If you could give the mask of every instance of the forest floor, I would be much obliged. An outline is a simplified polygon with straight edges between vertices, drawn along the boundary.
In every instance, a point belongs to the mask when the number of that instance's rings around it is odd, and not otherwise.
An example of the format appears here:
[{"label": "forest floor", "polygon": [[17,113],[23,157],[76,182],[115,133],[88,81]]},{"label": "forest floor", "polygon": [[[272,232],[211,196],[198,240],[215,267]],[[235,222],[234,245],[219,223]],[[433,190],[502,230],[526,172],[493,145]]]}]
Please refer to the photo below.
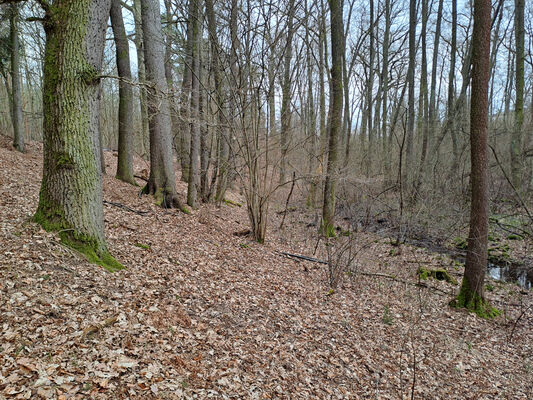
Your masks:
[{"label": "forest floor", "polygon": [[[367,233],[356,235],[355,240],[360,251],[354,263],[355,273],[345,275],[335,291],[329,291],[326,265],[286,258],[281,251],[324,259],[324,245],[317,246],[313,214],[305,212],[295,197],[282,230],[278,229],[285,203],[272,204],[266,245],[261,245],[235,233],[247,229],[246,207],[205,205],[190,215],[157,207],[151,197],[138,197],[139,188],[114,180],[115,155],[106,152],[108,173],[104,178],[104,200],[147,212],[141,215],[109,204],[104,205],[106,234],[110,250],[128,269],[112,274],[84,260],[79,254],[61,245],[56,234],[46,232],[30,220],[38,202],[42,162],[41,145],[32,142],[26,155],[9,149],[7,138],[0,140],[0,398],[180,399],[184,398],[257,399],[533,399],[533,293],[515,285],[492,282],[486,297],[504,313],[492,321],[447,306],[459,286],[441,281],[418,282],[416,272],[419,267],[446,268],[460,280],[461,271],[449,257],[404,244],[399,252],[388,239]],[[235,192],[227,196],[240,204],[244,200]],[[148,166],[137,159],[136,175]],[[179,183],[180,195],[185,194],[185,184]]]}]

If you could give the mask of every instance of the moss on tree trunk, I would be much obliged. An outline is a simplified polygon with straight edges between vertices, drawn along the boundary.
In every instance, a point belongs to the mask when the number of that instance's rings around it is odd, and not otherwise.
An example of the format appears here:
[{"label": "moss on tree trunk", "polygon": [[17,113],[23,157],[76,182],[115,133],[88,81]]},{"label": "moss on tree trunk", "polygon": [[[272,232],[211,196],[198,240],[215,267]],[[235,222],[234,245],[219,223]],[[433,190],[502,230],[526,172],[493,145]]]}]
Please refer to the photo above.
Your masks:
[{"label": "moss on tree trunk", "polygon": [[89,261],[99,264],[111,271],[123,268],[108,252],[103,230],[102,179],[100,167],[98,108],[99,73],[102,63],[104,36],[109,10],[110,0],[59,0],[48,8],[44,25],[46,34],[43,92],[44,134],[44,155],[43,174],[38,209],[33,219],[48,231],[58,231],[63,243],[85,255]]}]

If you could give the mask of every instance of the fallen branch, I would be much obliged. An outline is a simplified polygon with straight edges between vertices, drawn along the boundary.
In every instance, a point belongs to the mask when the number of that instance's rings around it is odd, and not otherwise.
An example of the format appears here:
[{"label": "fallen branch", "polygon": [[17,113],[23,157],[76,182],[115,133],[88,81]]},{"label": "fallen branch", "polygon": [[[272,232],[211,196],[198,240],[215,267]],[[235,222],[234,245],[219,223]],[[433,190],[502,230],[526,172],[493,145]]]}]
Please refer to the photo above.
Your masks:
[{"label": "fallen branch", "polygon": [[328,263],[325,261],[311,257],[286,252],[276,251],[276,253],[292,258],[300,259],[303,260],[311,262],[323,264],[327,265]]},{"label": "fallen branch", "polygon": [[149,213],[149,211],[142,211],[133,209],[124,205],[120,203],[117,203],[104,200],[103,203],[109,205],[115,206],[115,207],[124,209],[127,211],[140,215],[144,215]]},{"label": "fallen branch", "polygon": [[140,175],[134,175],[134,178],[137,178],[142,180],[146,182],[148,182],[148,179]]}]

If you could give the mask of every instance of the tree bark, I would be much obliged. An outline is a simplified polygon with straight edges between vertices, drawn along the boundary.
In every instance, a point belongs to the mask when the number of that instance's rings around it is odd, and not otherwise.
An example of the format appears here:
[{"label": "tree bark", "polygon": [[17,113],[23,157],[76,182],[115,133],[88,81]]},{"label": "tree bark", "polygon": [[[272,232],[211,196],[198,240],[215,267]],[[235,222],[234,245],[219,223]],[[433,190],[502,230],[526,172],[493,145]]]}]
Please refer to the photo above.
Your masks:
[{"label": "tree bark", "polygon": [[295,0],[289,0],[287,12],[287,38],[285,46],[284,71],[282,88],[281,121],[280,141],[281,145],[280,176],[279,183],[284,185],[286,178],[287,155],[290,137],[291,113],[291,109],[290,105],[291,101],[291,71],[292,49],[292,44],[294,32],[294,28]]},{"label": "tree bark", "polygon": [[525,35],[524,24],[524,12],[525,0],[515,0],[515,44],[516,48],[515,67],[515,88],[516,92],[514,130],[513,128],[510,146],[511,160],[511,180],[515,188],[520,192],[522,185],[521,173],[522,159],[522,131],[524,119],[524,63],[525,59],[524,52],[524,39]]},{"label": "tree bark", "polygon": [[143,156],[148,159],[149,151],[149,128],[147,98],[147,90],[145,86],[146,80],[146,76],[144,50],[144,44],[141,13],[141,7],[140,0],[133,0],[133,9],[135,28],[135,38],[134,42],[136,47],[137,58],[138,80],[140,85],[139,90],[139,102],[141,117],[141,136],[140,140],[143,151]]},{"label": "tree bark", "polygon": [[131,72],[129,50],[129,43],[126,34],[122,13],[122,8],[120,4],[120,0],[112,0],[110,14],[116,49],[116,61],[118,74],[120,78],[119,83],[118,139],[118,156],[116,176],[119,180],[136,185],[133,175],[133,135],[134,131],[133,126],[133,91],[129,82],[132,80]]},{"label": "tree bark", "polygon": [[470,229],[468,240],[467,257],[464,275],[459,295],[453,304],[459,307],[464,307],[473,311],[483,317],[492,317],[498,313],[490,307],[484,298],[484,281],[487,264],[488,229],[488,180],[487,147],[488,103],[488,89],[490,61],[491,4],[491,0],[474,0],[474,23],[472,43],[473,48],[472,61],[472,93],[470,123],[471,168],[471,196]]},{"label": "tree bark", "polygon": [[100,168],[98,103],[99,77],[102,65],[105,32],[110,9],[110,0],[58,0],[47,11],[44,23],[46,38],[43,90],[44,138],[44,161],[39,203],[34,219],[47,230],[58,231],[63,242],[86,255],[89,260],[112,270],[120,269],[121,265],[108,253],[105,240],[102,201],[102,176]]},{"label": "tree bark", "polygon": [[331,33],[332,63],[331,74],[330,97],[332,103],[330,109],[329,124],[330,128],[328,150],[328,159],[323,201],[323,207],[321,229],[322,233],[327,236],[334,236],[335,193],[336,188],[337,174],[338,139],[342,129],[342,109],[343,98],[342,79],[343,41],[343,9],[342,0],[329,0],[331,16]]},{"label": "tree bark", "polygon": [[160,5],[158,0],[141,0],[141,10],[146,71],[148,86],[147,96],[148,102],[150,140],[150,175],[146,186],[143,191],[148,194],[153,194],[163,207],[177,207],[183,209],[176,194],[176,190],[171,140],[171,130],[170,111],[168,95],[168,89],[164,69],[164,44],[161,25]]},{"label": "tree bark", "polygon": [[19,15],[19,5],[14,3],[10,5],[9,13],[10,21],[11,67],[12,91],[12,121],[14,133],[13,145],[15,149],[21,152],[24,152],[25,145],[24,140],[24,131],[22,109],[22,89],[20,75],[20,51],[18,25]]},{"label": "tree bark", "polygon": [[416,25],[417,21],[416,8],[416,0],[410,0],[409,29],[409,60],[407,76],[408,82],[408,104],[407,129],[405,133],[406,137],[406,159],[405,168],[402,172],[403,180],[407,182],[410,179],[412,171],[413,149],[413,142],[415,126],[415,85],[416,51]]},{"label": "tree bark", "polygon": [[191,136],[190,141],[190,155],[187,198],[187,204],[193,208],[197,208],[199,181],[199,161],[200,139],[199,108],[200,86],[199,76],[200,72],[200,46],[201,42],[200,23],[200,9],[199,0],[191,0],[193,7],[191,14],[192,20],[192,40],[193,44],[192,49],[192,83],[191,90],[190,113],[191,118],[190,127]]}]

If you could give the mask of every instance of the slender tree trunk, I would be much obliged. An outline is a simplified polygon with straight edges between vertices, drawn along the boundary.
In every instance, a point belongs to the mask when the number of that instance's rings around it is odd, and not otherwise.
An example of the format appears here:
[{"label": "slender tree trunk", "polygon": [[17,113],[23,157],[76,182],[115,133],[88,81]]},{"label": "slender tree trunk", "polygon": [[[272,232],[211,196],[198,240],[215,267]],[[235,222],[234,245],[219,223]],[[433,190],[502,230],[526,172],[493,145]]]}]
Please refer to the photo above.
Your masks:
[{"label": "slender tree trunk", "polygon": [[498,313],[489,306],[484,298],[484,281],[487,264],[488,229],[488,179],[487,146],[488,102],[488,91],[490,59],[491,0],[474,0],[474,7],[473,52],[472,61],[472,91],[470,127],[471,163],[471,187],[472,191],[469,234],[466,265],[460,292],[453,304],[459,307],[465,307],[484,317],[492,317]]},{"label": "slender tree trunk", "polygon": [[14,3],[9,6],[10,22],[11,66],[12,92],[12,120],[14,132],[14,136],[13,145],[16,150],[23,152],[25,147],[24,140],[24,131],[22,111],[22,90],[20,74],[20,52],[18,26],[19,12],[19,5]]},{"label": "slender tree trunk", "polygon": [[99,77],[102,65],[105,31],[110,9],[110,0],[60,0],[47,10],[44,23],[46,38],[43,91],[44,137],[44,161],[39,203],[34,219],[47,230],[58,231],[63,242],[86,255],[89,261],[97,263],[113,271],[122,267],[108,252],[104,234],[102,190],[102,176],[100,168],[98,103]]},{"label": "slender tree trunk", "polygon": [[516,48],[515,67],[515,88],[516,92],[514,128],[512,132],[512,136],[510,145],[511,161],[511,179],[515,188],[520,191],[522,184],[521,174],[522,158],[522,131],[524,119],[524,63],[525,59],[524,52],[524,40],[525,36],[524,23],[524,12],[525,0],[515,0],[515,44]]},{"label": "slender tree trunk", "polygon": [[147,91],[145,86],[146,80],[146,76],[144,50],[144,44],[141,14],[141,0],[133,0],[133,9],[135,28],[135,38],[134,42],[136,47],[137,59],[138,80],[140,84],[139,91],[139,102],[141,118],[141,136],[140,141],[143,148],[143,156],[147,159],[150,153],[149,144],[149,128],[147,98]]},{"label": "slender tree trunk", "polygon": [[[208,202],[208,178],[210,154],[210,150],[208,141],[209,132],[207,127],[206,114],[206,102],[207,100],[203,94],[207,92],[202,88],[208,86],[203,77],[203,66],[200,64],[199,71],[199,79],[200,85],[203,85],[200,91],[199,96],[198,114],[200,129],[200,183],[199,187],[200,191],[200,197],[202,202]],[[202,62],[202,58],[203,52],[200,55],[200,62]]]},{"label": "slender tree trunk", "polygon": [[[429,11],[428,6],[429,0],[422,0],[422,30],[421,35],[422,46],[421,51],[422,55],[421,66],[420,91],[419,106],[419,114],[418,118],[419,122],[419,129],[418,131],[422,133],[422,143],[419,172],[417,171],[418,180],[415,191],[418,189],[422,175],[423,167],[427,154],[429,135],[429,112],[427,72],[427,47],[426,42],[427,32],[427,24],[429,16]],[[416,192],[413,196],[417,196]]]},{"label": "slender tree trunk", "polygon": [[133,154],[133,121],[132,117],[133,113],[133,91],[129,82],[132,78],[131,74],[129,50],[129,44],[124,25],[120,0],[112,0],[111,11],[110,13],[116,49],[116,61],[119,78],[119,103],[118,126],[118,158],[116,176],[120,180],[136,185],[133,175],[133,164],[132,160]]},{"label": "slender tree trunk", "polygon": [[321,230],[324,235],[329,236],[334,236],[335,193],[338,169],[337,165],[338,145],[338,140],[342,130],[342,107],[343,100],[342,77],[343,43],[343,0],[329,0],[331,16],[331,37],[332,59],[330,95],[331,104],[330,109],[329,123],[330,129],[329,136],[327,169],[324,192],[322,219]]},{"label": "slender tree trunk", "polygon": [[[432,67],[430,89],[430,95],[428,115],[429,122],[427,135],[428,147],[431,145],[433,132],[437,129],[437,98],[436,94],[437,84],[437,67],[439,55],[439,50],[441,31],[441,26],[444,0],[439,0],[434,41],[434,46],[432,60]],[[425,164],[425,155],[423,160]]]},{"label": "slender tree trunk", "polygon": [[222,74],[220,64],[220,48],[216,29],[217,25],[216,18],[213,7],[213,0],[206,0],[206,13],[208,26],[209,38],[211,45],[211,60],[215,91],[215,97],[217,121],[216,129],[217,147],[219,150],[217,156],[218,173],[216,190],[215,195],[215,200],[218,204],[223,200],[227,184],[227,178],[229,147],[229,139],[227,133],[227,122],[224,113],[224,96]]},{"label": "slender tree trunk", "polygon": [[165,48],[165,75],[169,92],[169,101],[171,116],[171,122],[172,142],[177,155],[178,160],[180,163],[184,152],[181,148],[181,142],[179,139],[184,133],[180,132],[179,109],[176,99],[173,72],[172,47],[174,40],[173,38],[172,19],[173,14],[171,6],[171,0],[165,0],[165,8],[168,27],[166,35]]},{"label": "slender tree trunk", "polygon": [[190,0],[193,2],[192,19],[192,35],[193,39],[192,56],[192,83],[191,90],[190,113],[191,118],[190,127],[191,136],[190,141],[190,165],[187,196],[187,205],[197,209],[199,182],[199,168],[200,134],[199,111],[200,83],[199,77],[200,71],[200,46],[201,42],[200,25],[200,9],[199,0]]},{"label": "slender tree trunk", "polygon": [[409,29],[409,62],[407,75],[408,83],[408,112],[406,138],[406,159],[405,168],[402,172],[404,183],[410,179],[412,171],[413,149],[413,142],[415,126],[415,89],[416,43],[416,25],[417,21],[416,8],[416,0],[410,0]]},{"label": "slender tree trunk", "polygon": [[149,82],[148,97],[149,126],[150,134],[150,176],[144,192],[155,196],[162,206],[183,208],[176,194],[176,190],[171,140],[171,130],[170,111],[168,95],[168,89],[164,69],[164,44],[162,32],[159,0],[141,0],[141,9],[147,81]]},{"label": "slender tree trunk", "polygon": [[[307,119],[308,131],[307,138],[309,145],[309,165],[308,172],[310,176],[309,183],[309,189],[306,204],[309,209],[314,210],[316,201],[317,180],[316,176],[314,176],[316,168],[317,139],[316,124],[316,116],[314,99],[313,94],[313,77],[312,50],[312,46],[309,35],[309,20],[308,18],[305,36],[305,41],[307,48],[306,56],[307,70],[307,109],[308,107]],[[306,15],[309,15],[309,10],[307,0],[305,2],[305,7]]]},{"label": "slender tree trunk", "polygon": [[291,111],[290,102],[291,104],[291,73],[292,45],[294,30],[293,23],[295,11],[295,0],[289,0],[287,14],[287,38],[285,46],[284,71],[282,88],[281,121],[281,130],[280,135],[281,149],[280,172],[280,176],[279,180],[280,184],[285,183],[286,177],[287,153],[290,139]]},{"label": "slender tree trunk", "polygon": [[388,113],[388,105],[389,67],[389,49],[390,31],[391,23],[390,19],[391,9],[391,0],[385,0],[385,29],[383,43],[383,56],[381,77],[382,85],[382,140],[384,171],[384,177],[385,187],[389,186],[390,166],[391,162],[390,157],[390,149],[387,145],[387,135],[392,133],[387,131]]},{"label": "slender tree trunk", "polygon": [[374,74],[374,65],[375,53],[374,44],[375,38],[374,15],[374,0],[369,0],[370,24],[370,33],[369,38],[370,42],[369,49],[369,58],[368,75],[366,85],[366,113],[367,121],[362,123],[367,123],[368,127],[368,149],[366,157],[365,170],[365,174],[368,178],[371,172],[373,162],[373,158],[375,135],[372,118],[373,98]]},{"label": "slender tree trunk", "polygon": [[188,151],[190,148],[190,139],[187,141],[190,128],[190,103],[192,79],[192,62],[193,64],[192,50],[194,45],[193,40],[192,28],[193,24],[193,13],[196,3],[193,1],[189,1],[189,4],[185,53],[185,63],[183,75],[180,99],[180,123],[179,127],[180,135],[180,143],[179,147],[181,152],[180,156],[181,168],[181,181],[189,182],[190,158]]}]

